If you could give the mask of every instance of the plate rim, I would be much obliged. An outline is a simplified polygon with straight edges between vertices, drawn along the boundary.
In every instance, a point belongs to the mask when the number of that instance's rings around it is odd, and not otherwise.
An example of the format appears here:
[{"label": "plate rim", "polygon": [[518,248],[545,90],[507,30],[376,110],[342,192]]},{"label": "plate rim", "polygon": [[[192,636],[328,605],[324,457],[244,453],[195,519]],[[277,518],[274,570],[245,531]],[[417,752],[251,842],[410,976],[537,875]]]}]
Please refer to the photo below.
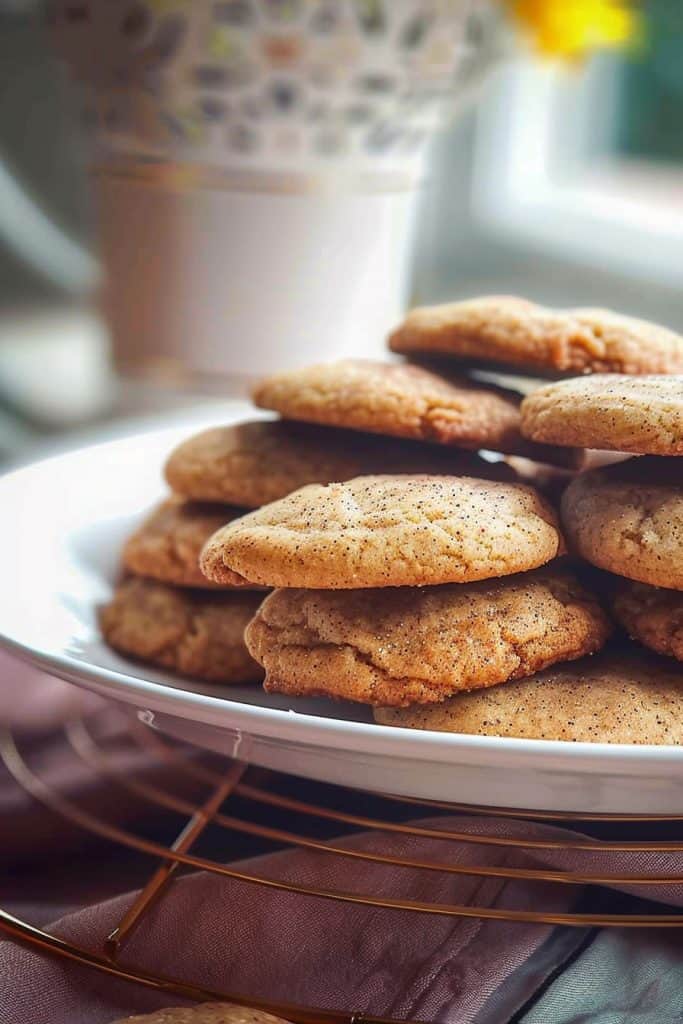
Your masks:
[{"label": "plate rim", "polygon": [[[593,743],[441,732],[433,730],[417,730],[322,716],[249,704],[209,694],[196,693],[111,669],[106,669],[66,655],[52,655],[10,638],[0,631],[0,646],[26,663],[87,689],[91,680],[101,687],[113,684],[118,688],[112,698],[120,701],[119,686],[139,699],[125,701],[132,704],[148,704],[143,698],[148,694],[163,703],[186,705],[218,710],[228,705],[233,715],[285,724],[349,736],[349,730],[361,737],[395,738],[428,749],[442,748],[505,755],[515,751],[533,756],[554,755],[560,759],[566,756],[581,761],[609,758],[644,761],[668,761],[672,758],[683,763],[683,746],[674,745]],[[381,752],[368,749],[363,744],[351,749],[359,749],[370,754]],[[174,714],[177,708],[172,711],[165,707],[153,707],[149,709]],[[218,723],[200,718],[191,718],[218,727]],[[237,725],[224,724],[225,730],[238,729]],[[440,757],[425,757],[421,760],[440,761]],[[291,737],[273,736],[277,740]],[[267,738],[271,734],[258,732]],[[401,751],[390,751],[400,756]]]}]

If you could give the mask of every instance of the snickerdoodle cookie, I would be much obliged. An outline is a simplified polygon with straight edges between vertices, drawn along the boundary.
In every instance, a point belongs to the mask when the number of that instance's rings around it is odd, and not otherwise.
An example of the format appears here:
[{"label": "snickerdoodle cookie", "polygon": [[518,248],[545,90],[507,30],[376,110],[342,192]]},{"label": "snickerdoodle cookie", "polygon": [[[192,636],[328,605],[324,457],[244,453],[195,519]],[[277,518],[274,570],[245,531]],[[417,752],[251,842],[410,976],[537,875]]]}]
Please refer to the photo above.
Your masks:
[{"label": "snickerdoodle cookie", "polygon": [[573,453],[569,458],[554,446],[531,445],[520,434],[520,397],[517,393],[418,365],[357,359],[348,359],[337,362],[321,364],[268,377],[255,388],[253,395],[256,405],[279,412],[284,418],[476,450],[483,449],[526,455],[539,461],[579,463],[581,453]]},{"label": "snickerdoodle cookie", "polygon": [[376,705],[399,706],[440,701],[458,691],[484,687],[528,675],[558,661],[576,658],[601,648],[611,630],[606,616],[596,601],[566,569],[551,568],[500,580],[414,589],[405,587],[379,591],[277,590],[266,599],[244,634],[250,653],[266,669],[265,690],[295,695],[322,695]]},{"label": "snickerdoodle cookie", "polygon": [[219,530],[206,545],[200,560],[202,570],[211,581],[221,583],[227,574],[236,572],[264,586],[334,589],[411,586],[470,581],[512,574],[537,567],[553,559],[564,547],[552,506],[532,488],[525,485],[484,481],[469,477],[421,476],[369,476],[327,486],[310,485]]},{"label": "snickerdoodle cookie", "polygon": [[[128,540],[123,548],[122,559],[124,568],[134,574],[181,586],[203,587],[212,586],[199,569],[199,556],[206,541],[223,525],[244,514],[245,510],[223,506],[191,502],[171,497],[155,508]],[[237,574],[226,574],[221,585],[235,587],[252,585]]]},{"label": "snickerdoodle cookie", "polygon": [[111,601],[100,610],[100,625],[107,643],[120,652],[183,674],[217,682],[238,683],[257,680],[263,676],[261,670],[248,653],[243,637],[245,627],[256,611],[264,595],[253,592],[210,593],[175,587],[133,576],[118,586]]},{"label": "snickerdoodle cookie", "polygon": [[673,376],[656,375],[628,376],[605,374],[571,379],[541,387],[531,393],[522,403],[522,433],[537,442],[641,454],[683,456],[683,375]]},{"label": "snickerdoodle cookie", "polygon": [[614,616],[632,638],[661,654],[671,656],[683,662],[683,593],[620,579],[615,585],[613,600]]},{"label": "snickerdoodle cookie", "polygon": [[374,714],[377,722],[391,726],[469,734],[555,740],[636,744],[683,744],[683,672],[674,664],[629,650],[621,652],[606,652],[595,657],[549,669],[534,676],[487,689],[455,696],[438,705],[400,709],[377,709]]},{"label": "snickerdoodle cookie", "polygon": [[282,420],[262,420],[209,429],[189,438],[173,451],[165,467],[167,481],[176,493],[195,500],[227,502],[254,508],[276,500],[307,484],[343,481],[367,473],[444,473],[494,479],[514,479],[514,471],[503,462],[491,462],[471,452],[445,450],[431,445]]},{"label": "snickerdoodle cookie", "polygon": [[479,363],[483,361],[524,368],[539,373],[561,373],[608,372],[633,374],[683,372],[683,338],[664,327],[601,309],[551,309],[520,298],[505,296],[488,296],[465,301],[413,309],[389,338],[389,347],[397,353],[442,354]]},{"label": "snickerdoodle cookie", "polygon": [[562,519],[570,546],[582,557],[596,566],[637,581],[683,591],[683,461],[673,458],[642,457],[579,475],[564,491],[561,507]]}]

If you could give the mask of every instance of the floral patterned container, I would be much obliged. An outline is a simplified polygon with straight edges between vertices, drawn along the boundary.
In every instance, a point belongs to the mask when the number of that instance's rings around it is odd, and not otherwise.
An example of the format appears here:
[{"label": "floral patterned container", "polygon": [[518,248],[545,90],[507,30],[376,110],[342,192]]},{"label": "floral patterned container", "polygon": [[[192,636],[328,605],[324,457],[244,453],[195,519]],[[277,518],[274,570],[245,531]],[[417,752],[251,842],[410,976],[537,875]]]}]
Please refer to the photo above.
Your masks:
[{"label": "floral patterned container", "polygon": [[194,369],[248,374],[333,355],[368,352],[399,316],[405,299],[405,269],[416,202],[430,140],[446,98],[456,95],[479,73],[490,38],[490,10],[481,0],[74,0],[56,0],[47,10],[56,45],[79,85],[83,127],[88,136],[108,280],[106,304],[120,361],[141,364],[172,360]]}]

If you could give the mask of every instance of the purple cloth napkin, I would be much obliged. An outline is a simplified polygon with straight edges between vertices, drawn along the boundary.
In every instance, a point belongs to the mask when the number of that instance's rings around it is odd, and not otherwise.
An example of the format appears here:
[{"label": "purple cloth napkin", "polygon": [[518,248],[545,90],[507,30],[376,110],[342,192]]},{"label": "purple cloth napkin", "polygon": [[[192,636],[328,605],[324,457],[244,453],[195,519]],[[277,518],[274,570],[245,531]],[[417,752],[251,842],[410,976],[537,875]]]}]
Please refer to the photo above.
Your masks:
[{"label": "purple cloth napkin", "polygon": [[[523,1003],[566,951],[565,943],[535,962],[533,957],[554,934],[552,927],[442,917],[366,907],[277,892],[199,872],[177,881],[144,921],[126,947],[122,960],[217,990],[238,992],[252,997],[419,1020],[475,1021],[480,1010],[512,976],[516,978],[506,999],[516,1007]],[[522,908],[542,902],[548,909],[566,910],[576,898],[575,890],[557,885],[534,886],[357,863],[307,851],[277,853],[240,864],[241,870],[315,886],[430,902]],[[7,1024],[106,1024],[118,1016],[168,1005],[176,1000],[48,959],[27,949],[0,943],[0,975],[5,980],[0,996],[0,1021]],[[349,847],[462,864],[495,862],[497,854],[468,845],[371,833],[344,840]],[[101,949],[105,935],[120,919],[131,898],[126,896],[81,911],[58,922],[54,931],[78,943]],[[506,855],[506,863],[529,863],[525,854]]]},{"label": "purple cloth napkin", "polygon": [[[175,880],[161,901],[152,908],[126,946],[121,960],[210,988],[252,997],[401,1018],[477,1024],[498,1024],[509,1019],[578,948],[586,931],[424,914],[351,904],[279,892],[201,872]],[[240,870],[309,886],[432,903],[564,912],[575,908],[583,887],[550,882],[522,882],[385,866],[298,849],[241,861]],[[171,1005],[180,1001],[7,942],[0,943],[0,1023],[9,1024],[105,1024],[127,1014]],[[65,685],[34,675],[5,658],[1,664],[4,714],[30,741],[32,764],[83,806],[98,807],[108,820],[133,821],[150,812],[148,805],[114,796],[116,785],[74,761],[60,733],[51,732],[64,718],[92,706],[89,698]],[[652,874],[681,871],[683,856],[663,853],[610,854],[575,851],[502,849],[430,838],[373,832],[344,838],[339,845],[452,865],[552,866],[563,869]],[[0,780],[0,823],[5,857],[15,861],[29,856],[36,861],[36,875],[45,883],[44,857],[54,868],[57,838],[66,862],[85,837],[65,829],[8,778]],[[59,920],[51,931],[97,951],[132,899],[131,894],[89,905]],[[554,826],[495,819],[441,817],[421,824],[485,834],[551,837],[561,834]],[[173,768],[149,763],[149,754],[134,755],[123,746],[118,767],[140,778],[159,773],[171,793],[190,783]],[[683,889],[652,885],[632,888],[637,894],[683,904]],[[115,864],[109,862],[103,891],[122,891]],[[59,883],[55,884],[49,905],[60,906]],[[91,855],[88,868],[96,875],[98,859]],[[45,920],[38,906],[32,906],[33,919]],[[230,840],[226,832],[225,860],[230,861]],[[21,703],[10,698],[20,688]]]},{"label": "purple cloth napkin", "polygon": [[48,735],[61,727],[66,720],[103,706],[104,702],[93,694],[33,668],[0,649],[0,725],[26,735],[37,737]]}]

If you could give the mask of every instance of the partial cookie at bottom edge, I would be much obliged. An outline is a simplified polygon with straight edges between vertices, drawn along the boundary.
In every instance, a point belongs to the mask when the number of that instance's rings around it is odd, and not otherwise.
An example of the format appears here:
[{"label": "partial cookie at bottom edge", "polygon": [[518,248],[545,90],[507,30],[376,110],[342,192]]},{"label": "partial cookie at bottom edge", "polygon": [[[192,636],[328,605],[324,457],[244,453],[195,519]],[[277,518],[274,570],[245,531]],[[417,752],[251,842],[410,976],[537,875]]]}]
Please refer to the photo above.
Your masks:
[{"label": "partial cookie at bottom edge", "polygon": [[247,1008],[228,1003],[218,1003],[212,1002],[189,1007],[173,1007],[122,1019],[113,1024],[288,1024],[282,1019],[260,1010]]}]

